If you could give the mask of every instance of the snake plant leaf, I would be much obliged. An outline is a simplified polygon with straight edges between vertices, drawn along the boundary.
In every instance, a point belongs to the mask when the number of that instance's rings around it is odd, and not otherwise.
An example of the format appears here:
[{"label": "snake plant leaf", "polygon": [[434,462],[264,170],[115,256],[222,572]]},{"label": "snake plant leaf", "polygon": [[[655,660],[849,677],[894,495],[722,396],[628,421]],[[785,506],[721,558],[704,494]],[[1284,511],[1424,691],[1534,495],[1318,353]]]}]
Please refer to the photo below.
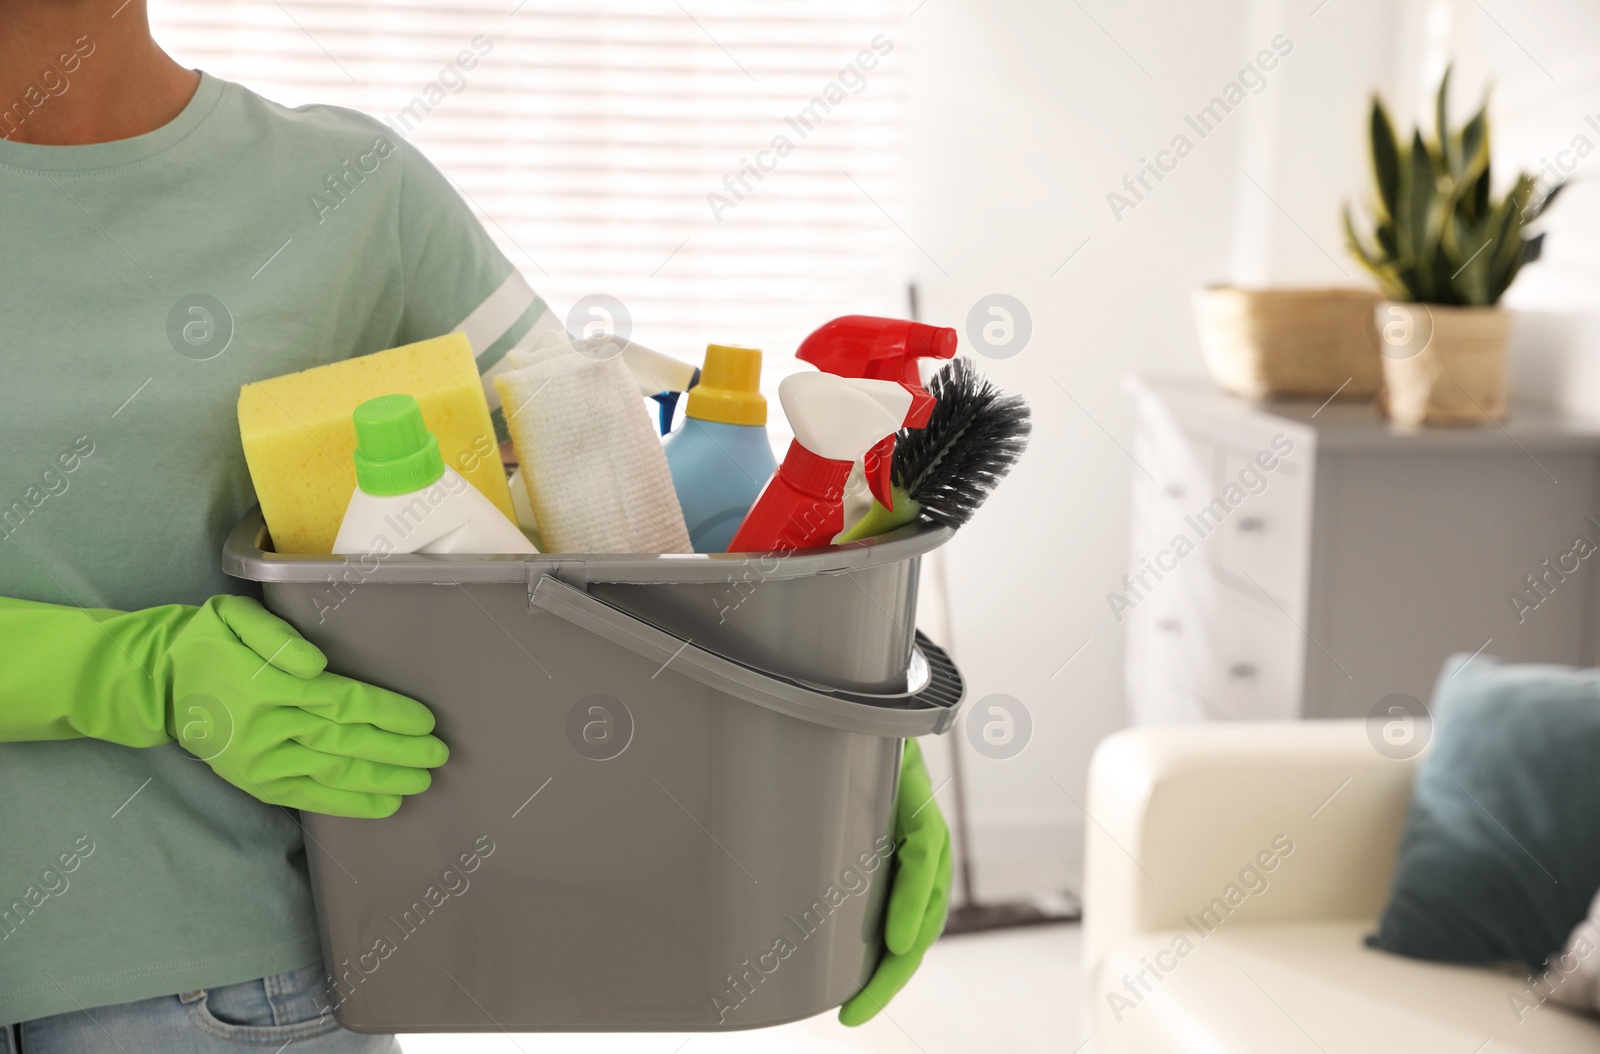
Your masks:
[{"label": "snake plant leaf", "polygon": [[1507,200],[1511,205],[1515,214],[1515,232],[1520,243],[1520,233],[1537,215],[1543,203],[1540,199],[1538,183],[1534,178],[1524,173],[1520,175],[1512,189],[1507,195]]},{"label": "snake plant leaf", "polygon": [[1399,149],[1392,123],[1381,100],[1374,96],[1370,122],[1371,149],[1375,183],[1383,213],[1381,218],[1392,217],[1396,214],[1400,179],[1400,162]]},{"label": "snake plant leaf", "polygon": [[1418,284],[1415,288],[1424,298],[1431,301],[1435,290],[1432,282],[1433,260],[1437,244],[1433,221],[1435,213],[1436,181],[1434,164],[1420,130],[1415,133],[1409,153],[1402,166],[1397,218],[1398,258],[1403,273],[1409,271]]},{"label": "snake plant leaf", "polygon": [[1497,284],[1505,271],[1514,261],[1517,242],[1512,236],[1518,224],[1518,210],[1511,196],[1507,195],[1494,207],[1485,223],[1485,230],[1489,237],[1490,247],[1485,253],[1490,259],[1491,284]]},{"label": "snake plant leaf", "polygon": [[1450,127],[1448,117],[1448,89],[1453,64],[1447,66],[1440,82],[1436,98],[1436,136],[1440,153],[1439,166],[1439,175],[1447,175],[1457,171],[1452,157]]},{"label": "snake plant leaf", "polygon": [[1459,303],[1459,299],[1453,284],[1467,258],[1450,251],[1447,243],[1454,241],[1448,235],[1451,214],[1446,208],[1438,211],[1439,232],[1434,243],[1434,250],[1428,258],[1429,273],[1428,280],[1437,302],[1447,304]]},{"label": "snake plant leaf", "polygon": [[1533,192],[1534,184],[1532,178],[1524,174],[1519,177],[1511,192],[1507,194],[1491,213],[1490,227],[1496,242],[1488,252],[1492,255],[1490,287],[1496,299],[1507,288],[1524,261],[1521,231],[1523,226],[1522,210]]},{"label": "snake plant leaf", "polygon": [[1396,277],[1402,288],[1406,291],[1406,295],[1400,299],[1419,302],[1432,302],[1432,298],[1428,296],[1425,277],[1414,265],[1402,265],[1396,264],[1395,269]]},{"label": "snake plant leaf", "polygon": [[1459,150],[1456,158],[1459,163],[1452,173],[1458,182],[1468,183],[1474,181],[1479,171],[1474,163],[1482,158],[1482,164],[1488,165],[1487,113],[1485,105],[1463,127],[1458,138]]},{"label": "snake plant leaf", "polygon": [[1483,168],[1472,188],[1471,201],[1473,213],[1476,217],[1486,218],[1491,210],[1492,172],[1490,141],[1490,132],[1486,114],[1488,104],[1486,100],[1478,116],[1483,117],[1482,150],[1484,158]]},{"label": "snake plant leaf", "polygon": [[1474,224],[1458,213],[1449,224],[1448,253],[1455,268],[1449,279],[1455,303],[1467,305],[1483,305],[1489,303],[1492,256],[1488,223]]},{"label": "snake plant leaf", "polygon": [[1476,239],[1476,228],[1460,211],[1447,212],[1440,233],[1440,254],[1451,262],[1453,268],[1457,268],[1470,258],[1473,249],[1468,247],[1473,245]]},{"label": "snake plant leaf", "polygon": [[1343,229],[1347,245],[1358,259],[1372,266],[1388,266],[1394,263],[1394,256],[1381,248],[1374,249],[1366,243],[1357,230],[1353,213],[1349,204],[1345,203],[1342,209]]},{"label": "snake plant leaf", "polygon": [[1564,181],[1554,185],[1551,189],[1527,203],[1523,209],[1523,216],[1524,222],[1530,224],[1544,212],[1568,184]]},{"label": "snake plant leaf", "polygon": [[[1459,206],[1473,219],[1481,219],[1487,211],[1487,183],[1482,181],[1486,178],[1490,163],[1490,157],[1485,113],[1481,110],[1463,130],[1458,138],[1459,149],[1458,166],[1452,173],[1453,190]],[[1481,202],[1478,195],[1481,182],[1485,195]]]},{"label": "snake plant leaf", "polygon": [[1345,203],[1342,210],[1343,227],[1348,246],[1359,259],[1369,264],[1376,264],[1380,258],[1379,252],[1369,249],[1356,230],[1349,204]]},{"label": "snake plant leaf", "polygon": [[1349,207],[1347,204],[1343,212],[1345,234],[1347,246],[1360,265],[1377,280],[1386,295],[1396,299],[1406,299],[1410,292],[1396,273],[1392,257],[1379,255],[1371,251],[1363,242],[1356,231]]},{"label": "snake plant leaf", "polygon": [[1375,224],[1374,235],[1380,248],[1387,258],[1392,260],[1398,257],[1398,245],[1393,222]]},{"label": "snake plant leaf", "polygon": [[1468,220],[1459,210],[1447,214],[1441,232],[1441,246],[1443,254],[1453,259],[1466,259],[1461,247],[1472,241],[1473,229]]}]

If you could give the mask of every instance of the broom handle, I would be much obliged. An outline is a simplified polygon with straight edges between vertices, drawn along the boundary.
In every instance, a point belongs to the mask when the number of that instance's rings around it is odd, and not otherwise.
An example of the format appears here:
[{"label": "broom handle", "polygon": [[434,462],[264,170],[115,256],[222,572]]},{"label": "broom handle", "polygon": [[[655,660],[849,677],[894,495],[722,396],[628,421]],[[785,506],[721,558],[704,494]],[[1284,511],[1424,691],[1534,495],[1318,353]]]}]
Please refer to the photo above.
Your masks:
[{"label": "broom handle", "polygon": [[[959,736],[953,735],[948,737],[951,765],[951,779],[955,801],[954,808],[957,838],[957,859],[962,889],[961,908],[973,908],[976,904],[965,778]],[[911,321],[920,322],[920,292],[916,282],[907,285],[908,314]],[[934,573],[940,577],[940,595],[945,598],[948,617],[948,595],[944,589],[945,584],[942,560],[930,560]],[[949,654],[954,654],[951,649],[953,633],[946,618],[945,640],[940,642]]]},{"label": "broom handle", "polygon": [[976,905],[975,888],[970,846],[969,827],[962,754],[959,738],[951,735],[949,743],[955,804],[955,816],[958,835],[958,860],[962,890],[961,907],[971,908]]}]

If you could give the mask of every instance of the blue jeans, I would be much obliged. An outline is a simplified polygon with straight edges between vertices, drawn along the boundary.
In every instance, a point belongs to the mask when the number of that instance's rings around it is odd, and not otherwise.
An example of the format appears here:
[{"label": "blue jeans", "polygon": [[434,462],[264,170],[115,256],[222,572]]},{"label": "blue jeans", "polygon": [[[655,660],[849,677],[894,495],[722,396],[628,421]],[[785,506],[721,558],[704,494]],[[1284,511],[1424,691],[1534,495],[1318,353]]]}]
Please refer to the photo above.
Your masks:
[{"label": "blue jeans", "polygon": [[361,1035],[341,1028],[331,1015],[321,1016],[318,1007],[331,1005],[325,986],[326,973],[320,963],[289,972],[241,984],[66,1013],[0,1028],[0,1054],[236,1054],[249,1048],[270,1054],[400,1054],[400,1046],[391,1035]]}]

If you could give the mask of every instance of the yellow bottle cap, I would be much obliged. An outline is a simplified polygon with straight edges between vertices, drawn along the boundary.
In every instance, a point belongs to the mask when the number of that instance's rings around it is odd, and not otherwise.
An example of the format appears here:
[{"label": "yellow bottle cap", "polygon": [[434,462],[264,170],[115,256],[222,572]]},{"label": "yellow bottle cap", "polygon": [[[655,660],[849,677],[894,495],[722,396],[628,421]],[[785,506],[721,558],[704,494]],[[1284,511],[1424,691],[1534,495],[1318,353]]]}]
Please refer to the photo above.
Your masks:
[{"label": "yellow bottle cap", "polygon": [[762,354],[758,349],[729,345],[709,344],[707,350],[699,381],[688,393],[687,416],[707,421],[743,425],[765,425],[767,418],[767,404],[759,389]]}]

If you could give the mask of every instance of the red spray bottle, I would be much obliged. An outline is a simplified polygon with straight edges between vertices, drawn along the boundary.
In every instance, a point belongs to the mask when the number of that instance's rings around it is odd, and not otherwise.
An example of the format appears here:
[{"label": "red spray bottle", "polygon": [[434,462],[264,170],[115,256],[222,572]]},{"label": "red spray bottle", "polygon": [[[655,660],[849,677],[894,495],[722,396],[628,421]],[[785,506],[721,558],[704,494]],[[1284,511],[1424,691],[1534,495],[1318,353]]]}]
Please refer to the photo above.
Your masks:
[{"label": "red spray bottle", "polygon": [[864,316],[847,316],[827,322],[803,341],[796,355],[825,372],[789,377],[780,388],[780,397],[796,437],[783,461],[731,541],[728,552],[792,550],[829,544],[843,529],[844,487],[856,459],[864,460],[869,490],[886,508],[894,506],[890,480],[896,431],[902,427],[923,427],[932,411],[935,398],[922,387],[916,361],[921,357],[952,358],[957,348],[957,331],[908,321]]}]

